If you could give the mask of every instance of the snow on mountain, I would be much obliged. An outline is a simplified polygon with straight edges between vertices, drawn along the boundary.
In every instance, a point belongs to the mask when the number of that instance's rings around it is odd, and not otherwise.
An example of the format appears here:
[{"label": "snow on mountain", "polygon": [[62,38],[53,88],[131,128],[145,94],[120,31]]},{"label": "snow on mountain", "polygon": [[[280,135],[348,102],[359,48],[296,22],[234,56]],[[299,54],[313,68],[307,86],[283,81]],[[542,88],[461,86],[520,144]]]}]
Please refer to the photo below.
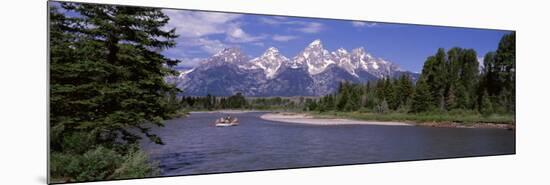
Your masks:
[{"label": "snow on mountain", "polygon": [[349,53],[344,47],[331,52],[323,48],[321,40],[317,39],[312,42],[293,58],[291,60],[281,54],[277,48],[273,47],[268,48],[261,56],[251,59],[237,48],[227,48],[200,63],[196,68],[180,72],[178,79],[169,79],[174,82],[187,94],[200,96],[210,93],[220,96],[231,95],[237,92],[241,92],[248,96],[298,96],[325,95],[335,91],[340,81],[365,82],[371,80],[397,77],[403,74],[413,75],[417,74],[402,70],[396,65],[381,58],[374,57],[362,47],[353,49]]},{"label": "snow on mountain", "polygon": [[354,76],[358,76],[355,71],[356,71],[357,67],[356,63],[355,63],[351,60],[351,56],[345,49],[341,48],[338,48],[336,52],[332,52],[333,57],[337,62],[337,66],[344,69],[345,70],[350,74]]},{"label": "snow on mountain", "polygon": [[367,72],[379,78],[389,77],[393,76],[396,71],[402,71],[398,66],[392,63],[381,58],[375,58],[362,47],[351,50],[351,60],[354,65],[356,70],[362,70]]},{"label": "snow on mountain", "polygon": [[191,69],[180,71],[179,77],[181,78],[186,76],[188,74],[194,71],[196,69],[194,68]]},{"label": "snow on mountain", "polygon": [[365,71],[369,70],[369,61],[372,61],[373,59],[371,55],[367,53],[366,53],[363,47],[358,48],[354,49],[353,49],[351,53],[351,60],[355,61],[360,69],[365,70]]},{"label": "snow on mountain", "polygon": [[318,74],[322,72],[330,65],[335,63],[332,58],[329,52],[323,48],[322,42],[318,39],[312,42],[301,52],[295,57],[293,59],[291,63],[291,68],[307,67],[307,69],[310,75],[314,75]]},{"label": "snow on mountain", "polygon": [[228,63],[240,65],[244,65],[249,59],[249,57],[242,52],[239,48],[225,48],[208,59],[202,62],[199,66],[202,65],[209,65],[207,66],[216,65],[223,65]]},{"label": "snow on mountain", "polygon": [[289,59],[279,53],[278,49],[274,47],[269,47],[262,55],[262,56],[255,58],[250,61],[251,68],[255,67],[263,70],[265,74],[267,79],[271,79],[277,75],[279,70],[283,64],[288,63]]}]

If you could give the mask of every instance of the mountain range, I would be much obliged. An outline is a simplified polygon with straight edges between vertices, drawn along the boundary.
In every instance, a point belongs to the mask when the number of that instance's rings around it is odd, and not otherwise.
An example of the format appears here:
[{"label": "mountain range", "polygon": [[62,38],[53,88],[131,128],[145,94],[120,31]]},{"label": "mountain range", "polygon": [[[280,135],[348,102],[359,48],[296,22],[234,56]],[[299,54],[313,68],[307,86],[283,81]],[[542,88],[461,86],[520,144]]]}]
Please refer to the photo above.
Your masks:
[{"label": "mountain range", "polygon": [[343,48],[330,52],[324,48],[321,40],[315,40],[296,56],[290,59],[282,55],[277,48],[270,47],[259,57],[251,59],[238,48],[226,48],[211,57],[200,62],[198,66],[191,69],[181,71],[179,76],[170,77],[168,81],[175,84],[183,91],[182,95],[195,96],[203,96],[210,94],[217,96],[229,96],[239,92],[247,96],[319,96],[328,94],[336,91],[340,82],[345,80],[354,83],[365,83],[373,80],[398,77],[402,75],[408,75],[414,80],[418,79],[418,74],[403,70],[399,66],[381,58],[374,57],[362,47],[348,51]]}]

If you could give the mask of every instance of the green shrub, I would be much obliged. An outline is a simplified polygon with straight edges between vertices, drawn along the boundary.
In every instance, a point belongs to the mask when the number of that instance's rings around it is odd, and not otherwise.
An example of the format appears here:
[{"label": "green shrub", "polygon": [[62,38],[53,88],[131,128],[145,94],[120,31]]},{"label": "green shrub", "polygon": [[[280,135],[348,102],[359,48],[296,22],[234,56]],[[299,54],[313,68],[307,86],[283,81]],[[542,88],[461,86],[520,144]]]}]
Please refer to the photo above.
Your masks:
[{"label": "green shrub", "polygon": [[102,180],[106,179],[112,172],[112,170],[119,166],[124,156],[122,156],[113,151],[100,146],[94,150],[86,152],[78,163],[79,164],[76,169],[80,170],[80,174],[78,171],[73,171],[76,176],[77,181]]},{"label": "green shrub", "polygon": [[158,176],[161,171],[157,168],[158,164],[149,164],[147,155],[143,151],[135,150],[124,157],[124,161],[122,163],[114,172],[112,178],[116,179],[139,178],[150,176]]},{"label": "green shrub", "polygon": [[100,147],[88,151],[82,155],[59,153],[53,153],[51,157],[51,169],[52,177],[56,178],[56,177],[64,179],[67,181],[82,181],[105,180],[112,172],[115,168],[121,164],[122,156],[113,151],[100,146]]},{"label": "green shrub", "polygon": [[96,148],[89,150],[82,155],[63,153],[52,153],[50,160],[51,175],[54,181],[64,182],[87,181],[132,178],[140,178],[154,175],[158,175],[159,171],[157,167],[148,162],[146,154],[138,150],[134,149],[127,154],[123,155],[105,147],[100,146]]},{"label": "green shrub", "polygon": [[84,153],[94,146],[96,138],[95,139],[94,134],[85,132],[74,132],[69,134],[65,134],[62,138],[61,146],[61,150],[65,153]]}]

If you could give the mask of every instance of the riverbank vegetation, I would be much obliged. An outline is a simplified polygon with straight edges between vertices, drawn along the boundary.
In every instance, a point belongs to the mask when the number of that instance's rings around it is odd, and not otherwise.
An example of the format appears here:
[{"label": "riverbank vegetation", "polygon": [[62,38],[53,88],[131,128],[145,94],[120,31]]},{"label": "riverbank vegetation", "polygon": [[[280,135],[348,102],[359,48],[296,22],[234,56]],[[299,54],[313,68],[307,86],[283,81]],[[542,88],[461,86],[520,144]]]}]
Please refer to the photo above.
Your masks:
[{"label": "riverbank vegetation", "polygon": [[178,89],[164,81],[165,76],[177,74],[169,67],[175,65],[178,61],[165,58],[159,51],[175,46],[175,30],[164,31],[164,27],[169,18],[158,9],[138,7],[72,3],[51,3],[50,8],[50,155],[50,182],[69,182],[103,180],[127,178],[138,178],[157,175],[158,169],[137,146],[139,141],[144,138],[159,144],[163,144],[161,138],[149,132],[150,126],[145,125],[162,126],[162,120],[176,116],[177,109],[170,104],[169,95],[177,93]]},{"label": "riverbank vegetation", "polygon": [[476,52],[471,49],[453,48],[446,52],[442,49],[438,50],[436,54],[427,58],[420,76],[415,84],[410,76],[404,75],[397,79],[382,79],[373,83],[361,84],[353,84],[346,82],[342,82],[337,92],[322,97],[318,99],[307,99],[303,110],[323,115],[334,115],[342,117],[371,120],[433,122],[481,123],[488,122],[513,124],[515,111],[515,32],[502,37],[496,52],[490,52],[485,55],[483,62],[483,66],[480,70]]},{"label": "riverbank vegetation", "polygon": [[509,124],[514,122],[514,115],[508,114],[499,114],[483,115],[474,111],[458,111],[436,112],[408,113],[397,112],[385,113],[378,113],[357,111],[351,112],[325,111],[327,112],[308,112],[313,116],[321,118],[344,118],[369,121],[390,121],[409,122],[422,124],[425,123],[457,123],[467,125],[488,123],[501,124]]}]

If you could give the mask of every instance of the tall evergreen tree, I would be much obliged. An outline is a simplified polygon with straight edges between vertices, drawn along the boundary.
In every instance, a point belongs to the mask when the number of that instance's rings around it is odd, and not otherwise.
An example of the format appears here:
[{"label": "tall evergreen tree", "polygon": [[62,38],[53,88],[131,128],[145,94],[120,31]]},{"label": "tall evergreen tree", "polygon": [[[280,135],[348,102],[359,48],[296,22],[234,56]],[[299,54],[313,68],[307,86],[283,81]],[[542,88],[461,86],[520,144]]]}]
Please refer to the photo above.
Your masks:
[{"label": "tall evergreen tree", "polygon": [[503,36],[499,43],[498,49],[497,49],[495,57],[495,64],[497,69],[500,69],[499,78],[503,84],[502,86],[506,92],[501,94],[507,94],[506,99],[510,101],[506,101],[506,107],[507,111],[512,112],[515,110],[515,91],[516,93],[515,84],[515,70],[516,72],[515,65],[516,60],[515,47],[515,32],[511,33]]},{"label": "tall evergreen tree", "polygon": [[166,95],[178,91],[174,86],[165,83],[164,76],[177,74],[169,66],[175,65],[178,61],[169,59],[160,54],[161,50],[175,46],[174,40],[177,36],[174,29],[167,31],[163,30],[169,18],[158,9],[151,8],[88,4],[63,3],[63,8],[79,15],[72,18],[67,18],[60,14],[52,13],[50,27],[52,32],[51,37],[50,108],[52,134],[57,136],[52,139],[52,149],[59,149],[64,142],[58,138],[65,138],[76,133],[87,133],[94,139],[94,143],[109,146],[116,144],[118,137],[129,143],[136,143],[140,137],[129,129],[137,129],[154,142],[161,144],[161,139],[155,135],[150,133],[144,123],[151,123],[162,127],[162,120],[168,118],[173,111],[166,101]]},{"label": "tall evergreen tree", "polygon": [[498,68],[496,62],[496,52],[489,52],[484,56],[483,75],[483,87],[488,90],[486,91],[491,95],[496,95],[500,93],[503,81],[502,83],[499,76],[500,72],[501,73]]},{"label": "tall evergreen tree", "polygon": [[445,104],[446,109],[452,109],[457,108],[462,94],[464,94],[463,89],[460,85],[460,81],[461,67],[462,66],[461,62],[463,50],[457,47],[454,47],[447,52],[447,56],[448,60],[446,66],[446,80],[447,82],[445,90]]},{"label": "tall evergreen tree", "polygon": [[394,82],[396,81],[389,78],[385,78],[387,79],[384,79],[383,92],[383,99],[385,99],[389,109],[396,109],[399,103],[398,100],[398,96],[397,98],[395,90],[396,92],[395,86],[398,85]]},{"label": "tall evergreen tree", "polygon": [[431,56],[427,58],[426,62],[424,64],[421,75],[419,81],[423,81],[428,87],[428,91],[429,95],[434,98],[430,98],[428,103],[433,107],[437,107],[444,110],[444,101],[445,87],[447,83],[445,76],[446,62],[446,55],[444,49],[440,48],[437,52],[435,56]]},{"label": "tall evergreen tree", "polygon": [[329,94],[330,95],[327,95],[326,105],[326,109],[329,110],[335,110],[335,100],[334,96]]},{"label": "tall evergreen tree", "polygon": [[[515,32],[503,36],[500,41],[496,52],[490,52],[485,55],[484,62],[484,66],[482,84],[478,90],[478,94],[486,89],[489,96],[498,97],[498,102],[493,102],[505,107],[506,111],[511,112],[515,111]],[[477,100],[481,102],[481,99]]]},{"label": "tall evergreen tree", "polygon": [[346,108],[346,104],[347,106],[350,97],[349,86],[349,82],[345,81],[340,83],[340,87],[338,91],[339,92],[338,95],[337,109],[340,111],[344,111]]},{"label": "tall evergreen tree", "polygon": [[421,79],[417,82],[414,94],[412,98],[411,112],[422,112],[430,110],[434,107],[432,94],[430,91],[430,87],[425,80]]},{"label": "tall evergreen tree", "polygon": [[454,109],[457,108],[457,100],[455,87],[454,85],[450,85],[448,91],[447,89],[447,93],[445,97],[446,101],[446,108],[450,110],[450,109]]},{"label": "tall evergreen tree", "polygon": [[460,89],[464,91],[464,96],[459,98],[464,100],[464,102],[458,106],[468,109],[472,109],[475,107],[476,91],[477,84],[479,83],[479,64],[477,58],[477,53],[472,49],[464,50],[461,62],[460,75],[460,83],[464,89]]},{"label": "tall evergreen tree", "polygon": [[396,90],[394,91],[396,100],[398,104],[397,107],[402,107],[407,106],[414,92],[414,88],[413,83],[409,76],[410,75],[402,75],[396,82],[395,88]]},{"label": "tall evergreen tree", "polygon": [[489,94],[485,90],[483,94],[481,97],[482,101],[480,108],[481,106],[480,112],[485,115],[487,115],[493,113],[493,107]]},{"label": "tall evergreen tree", "polygon": [[359,88],[352,88],[351,91],[349,100],[346,105],[346,110],[349,111],[355,111],[359,109],[360,107],[360,92]]}]

